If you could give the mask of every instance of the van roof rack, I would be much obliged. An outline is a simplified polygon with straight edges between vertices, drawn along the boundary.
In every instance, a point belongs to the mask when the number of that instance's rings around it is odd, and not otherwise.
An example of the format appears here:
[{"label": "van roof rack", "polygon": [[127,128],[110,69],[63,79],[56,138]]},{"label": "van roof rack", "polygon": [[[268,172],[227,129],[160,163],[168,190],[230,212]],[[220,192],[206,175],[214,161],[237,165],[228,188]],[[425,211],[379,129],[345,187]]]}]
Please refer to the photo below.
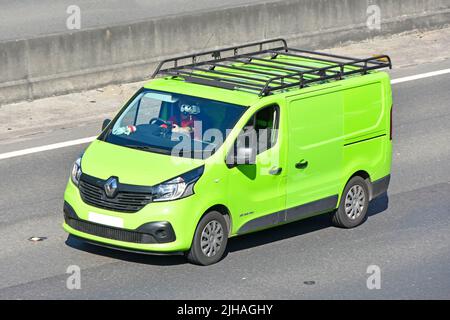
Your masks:
[{"label": "van roof rack", "polygon": [[342,80],[346,76],[358,74],[364,75],[372,70],[384,68],[392,68],[391,58],[387,55],[378,55],[363,59],[360,59],[327,53],[289,48],[285,39],[275,39],[241,45],[176,57],[164,60],[160,63],[151,78],[154,78],[159,75],[182,79],[187,82],[233,90],[241,90],[256,93],[260,96],[265,96],[278,91],[295,87],[300,88],[306,87],[313,83],[320,83],[331,80]]}]

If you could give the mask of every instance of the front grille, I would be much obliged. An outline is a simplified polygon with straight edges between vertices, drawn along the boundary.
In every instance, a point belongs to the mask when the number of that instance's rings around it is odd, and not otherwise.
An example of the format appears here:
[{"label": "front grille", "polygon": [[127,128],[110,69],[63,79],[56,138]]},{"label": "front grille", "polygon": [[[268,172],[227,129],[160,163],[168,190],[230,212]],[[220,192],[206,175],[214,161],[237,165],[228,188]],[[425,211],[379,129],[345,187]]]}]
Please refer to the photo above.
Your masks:
[{"label": "front grille", "polygon": [[89,234],[109,239],[127,242],[138,243],[156,243],[155,239],[151,235],[143,233],[127,230],[119,229],[111,227],[101,225],[82,220],[75,219],[66,216],[66,223],[71,227],[76,230]]},{"label": "front grille", "polygon": [[122,212],[132,213],[137,212],[152,201],[152,193],[132,192],[119,191],[114,198],[108,198],[102,186],[96,185],[80,178],[79,187],[81,197],[85,203],[99,208]]}]

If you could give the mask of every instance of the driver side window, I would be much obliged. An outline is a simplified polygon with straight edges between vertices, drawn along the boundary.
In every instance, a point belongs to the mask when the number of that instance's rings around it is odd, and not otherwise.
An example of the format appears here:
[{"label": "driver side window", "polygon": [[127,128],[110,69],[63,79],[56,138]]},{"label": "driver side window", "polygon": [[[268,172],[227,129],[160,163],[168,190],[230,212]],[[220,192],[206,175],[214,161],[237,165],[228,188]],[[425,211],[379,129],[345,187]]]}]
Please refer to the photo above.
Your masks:
[{"label": "driver side window", "polygon": [[265,107],[256,112],[249,120],[244,128],[244,134],[254,130],[256,135],[257,145],[257,154],[265,151],[273,147],[276,143],[278,135],[279,109],[278,105],[270,105],[272,106]]}]

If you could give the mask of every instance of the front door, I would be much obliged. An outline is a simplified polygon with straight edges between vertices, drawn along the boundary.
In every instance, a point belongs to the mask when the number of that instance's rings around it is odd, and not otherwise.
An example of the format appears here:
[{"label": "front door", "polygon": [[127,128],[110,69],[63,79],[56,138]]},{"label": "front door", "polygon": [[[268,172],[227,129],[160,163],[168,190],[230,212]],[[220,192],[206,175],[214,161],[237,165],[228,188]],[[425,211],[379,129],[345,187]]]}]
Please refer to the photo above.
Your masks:
[{"label": "front door", "polygon": [[278,133],[281,116],[279,107],[275,105],[262,108],[253,115],[249,120],[243,131],[255,130],[257,137],[258,151],[257,149],[256,163],[252,165],[245,164],[236,166],[230,169],[229,174],[229,185],[228,194],[230,210],[233,212],[234,219],[233,224],[240,233],[244,233],[267,227],[276,223],[276,213],[283,209],[285,204],[285,180],[284,176],[283,159],[279,156],[283,141]]}]

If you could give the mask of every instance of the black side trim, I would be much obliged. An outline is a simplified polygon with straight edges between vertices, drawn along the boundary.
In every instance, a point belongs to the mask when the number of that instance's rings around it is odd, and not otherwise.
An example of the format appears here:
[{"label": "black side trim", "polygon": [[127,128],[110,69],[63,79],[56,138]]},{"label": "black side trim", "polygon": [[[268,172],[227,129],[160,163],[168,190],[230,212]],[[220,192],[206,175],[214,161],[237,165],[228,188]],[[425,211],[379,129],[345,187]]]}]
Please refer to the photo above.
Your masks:
[{"label": "black side trim", "polygon": [[386,134],[382,134],[380,135],[379,135],[372,137],[364,139],[349,143],[345,144],[344,145],[344,146],[348,146],[354,144],[366,141],[374,139],[381,137],[386,136]]},{"label": "black side trim", "polygon": [[256,218],[247,222],[238,230],[237,234],[243,234],[249,232],[266,227],[274,226],[278,224],[283,222],[285,214],[284,210],[279,212],[277,212]]},{"label": "black side trim", "polygon": [[334,195],[329,197],[312,202],[306,204],[291,208],[286,210],[286,216],[285,221],[292,221],[301,219],[316,214],[327,212],[332,210],[337,207],[338,195]]},{"label": "black side trim", "polygon": [[337,207],[338,195],[334,195],[329,197],[328,197],[298,206],[256,218],[247,222],[238,230],[237,234],[242,234],[257,230],[258,229],[274,226],[285,222],[289,222],[306,218],[315,215],[331,211]]},{"label": "black side trim", "polygon": [[372,195],[371,199],[373,199],[381,195],[386,192],[387,192],[390,181],[390,175],[388,175],[386,176],[373,182],[372,185]]}]

